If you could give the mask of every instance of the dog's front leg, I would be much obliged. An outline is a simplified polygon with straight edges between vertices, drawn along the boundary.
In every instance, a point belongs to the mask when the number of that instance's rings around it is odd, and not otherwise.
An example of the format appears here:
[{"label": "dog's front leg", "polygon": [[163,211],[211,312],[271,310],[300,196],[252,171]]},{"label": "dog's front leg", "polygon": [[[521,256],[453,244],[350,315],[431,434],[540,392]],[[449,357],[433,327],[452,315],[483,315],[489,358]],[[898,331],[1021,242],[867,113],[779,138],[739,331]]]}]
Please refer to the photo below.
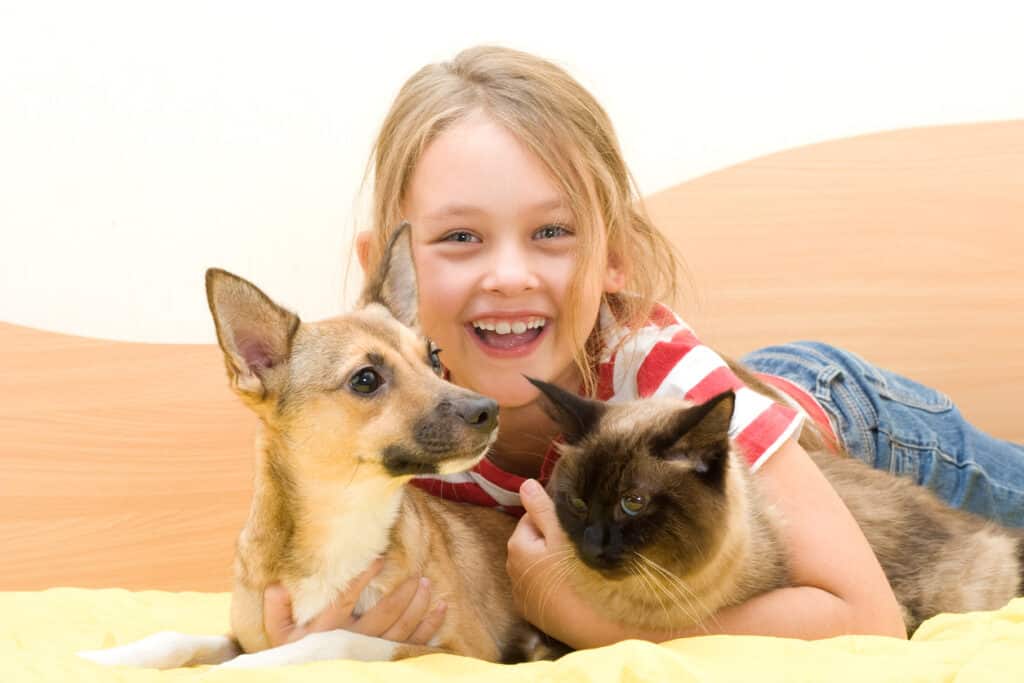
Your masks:
[{"label": "dog's front leg", "polygon": [[76,654],[95,663],[111,666],[131,666],[147,668],[166,669],[184,666],[219,664],[236,658],[240,651],[237,643],[232,637],[223,635],[215,636],[192,635],[169,631],[159,632],[135,642],[107,649],[81,651]]},{"label": "dog's front leg", "polygon": [[270,649],[240,656],[219,666],[233,668],[255,668],[272,667],[327,660],[343,659],[365,661],[387,661],[417,654],[425,654],[439,651],[433,648],[418,646],[410,646],[383,639],[342,630],[336,630],[309,634],[300,640]]}]

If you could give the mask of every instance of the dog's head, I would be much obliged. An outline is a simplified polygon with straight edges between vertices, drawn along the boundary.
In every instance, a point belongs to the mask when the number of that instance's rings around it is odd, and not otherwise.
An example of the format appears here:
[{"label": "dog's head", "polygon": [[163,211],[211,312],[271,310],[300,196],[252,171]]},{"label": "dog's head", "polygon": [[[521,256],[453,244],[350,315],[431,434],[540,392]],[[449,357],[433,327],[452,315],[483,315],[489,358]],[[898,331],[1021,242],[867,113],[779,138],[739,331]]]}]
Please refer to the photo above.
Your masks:
[{"label": "dog's head", "polygon": [[267,428],[268,448],[281,450],[301,471],[322,480],[351,476],[354,466],[378,468],[391,477],[464,471],[477,463],[497,435],[497,403],[442,380],[438,349],[415,331],[418,295],[407,226],[402,226],[393,238],[378,272],[371,277],[355,312],[313,323],[304,323],[249,282],[225,271],[212,269],[206,273],[207,295],[232,388],[260,417]]}]

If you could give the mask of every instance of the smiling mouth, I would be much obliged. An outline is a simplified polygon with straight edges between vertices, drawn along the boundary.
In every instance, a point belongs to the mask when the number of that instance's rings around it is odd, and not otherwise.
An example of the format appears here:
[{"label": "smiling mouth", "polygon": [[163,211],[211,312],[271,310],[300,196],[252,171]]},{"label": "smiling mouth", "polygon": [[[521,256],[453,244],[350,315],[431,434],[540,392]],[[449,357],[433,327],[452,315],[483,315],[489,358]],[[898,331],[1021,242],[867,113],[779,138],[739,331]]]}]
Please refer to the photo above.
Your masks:
[{"label": "smiling mouth", "polygon": [[505,321],[475,321],[469,325],[471,331],[486,347],[501,351],[518,349],[527,346],[542,335],[547,325],[547,320],[542,318],[536,318],[528,320],[511,322]]}]

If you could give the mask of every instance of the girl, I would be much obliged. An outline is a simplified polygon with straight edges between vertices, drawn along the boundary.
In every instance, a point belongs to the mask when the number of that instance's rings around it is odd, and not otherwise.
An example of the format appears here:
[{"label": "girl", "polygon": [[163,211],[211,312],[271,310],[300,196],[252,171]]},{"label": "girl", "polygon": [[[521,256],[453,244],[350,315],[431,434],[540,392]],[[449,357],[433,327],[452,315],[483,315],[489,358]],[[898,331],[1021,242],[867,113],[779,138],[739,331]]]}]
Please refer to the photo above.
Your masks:
[{"label": "girl", "polygon": [[[805,411],[776,404],[747,388],[674,314],[656,303],[677,290],[677,264],[671,247],[638,210],[638,197],[607,116],[591,95],[559,67],[533,56],[506,49],[484,47],[467,50],[448,63],[425,66],[404,85],[387,117],[375,146],[372,230],[357,236],[357,252],[364,269],[373,266],[394,226],[409,220],[419,284],[421,329],[439,346],[450,380],[499,401],[502,427],[491,455],[471,474],[416,483],[440,494],[524,514],[509,543],[508,570],[523,613],[544,631],[579,649],[630,638],[662,641],[685,633],[630,632],[599,614],[568,587],[546,596],[556,561],[568,545],[541,484],[555,456],[550,446],[558,435],[524,374],[605,399],[669,394],[699,401],[727,388],[737,389],[737,407],[731,430],[771,501],[788,520],[784,532],[794,583],[713,615],[701,631],[817,638],[854,632],[906,637],[900,610],[878,563],[848,511],[796,441],[803,420],[813,418],[853,453],[876,466],[886,465],[894,442],[928,443],[934,447],[918,469],[947,501],[1016,525],[1024,524],[1022,490],[1003,484],[1024,468],[1024,448],[980,434],[938,393],[869,365],[851,354],[820,344],[796,344],[758,351],[743,360],[756,370],[785,378],[777,381]],[[426,642],[443,619],[443,611],[425,614],[429,590],[413,578],[358,621],[350,615],[363,581],[349,589],[335,608],[302,631],[291,624],[287,598],[279,588],[267,591],[267,627],[276,645],[315,629],[348,628],[393,639]]]}]

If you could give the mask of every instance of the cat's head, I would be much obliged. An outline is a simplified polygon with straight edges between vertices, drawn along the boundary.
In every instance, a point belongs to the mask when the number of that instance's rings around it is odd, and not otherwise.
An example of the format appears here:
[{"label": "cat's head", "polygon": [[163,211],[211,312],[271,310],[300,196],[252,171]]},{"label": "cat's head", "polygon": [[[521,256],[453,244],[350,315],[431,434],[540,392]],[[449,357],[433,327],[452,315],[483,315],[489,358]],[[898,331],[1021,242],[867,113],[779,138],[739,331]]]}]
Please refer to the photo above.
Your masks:
[{"label": "cat's head", "polygon": [[676,399],[650,399],[619,403],[603,403],[583,398],[547,383],[531,380],[543,393],[548,412],[559,425],[566,440],[548,487],[561,525],[573,542],[579,560],[606,578],[618,579],[653,569],[653,564],[680,576],[696,571],[717,550],[729,522],[731,456],[728,431],[736,397],[730,390],[700,405],[691,405]]}]

